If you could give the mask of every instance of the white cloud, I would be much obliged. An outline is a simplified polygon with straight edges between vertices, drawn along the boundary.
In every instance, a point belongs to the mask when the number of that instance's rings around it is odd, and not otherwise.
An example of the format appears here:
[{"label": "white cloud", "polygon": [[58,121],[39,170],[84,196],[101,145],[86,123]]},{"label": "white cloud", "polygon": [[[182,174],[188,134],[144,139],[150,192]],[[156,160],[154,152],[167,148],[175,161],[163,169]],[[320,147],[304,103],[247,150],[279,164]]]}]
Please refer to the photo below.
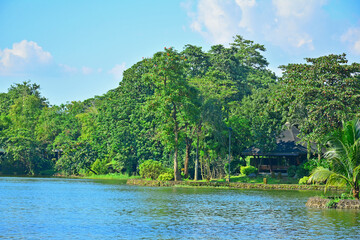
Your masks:
[{"label": "white cloud", "polygon": [[61,70],[61,72],[69,74],[77,74],[90,75],[96,73],[98,74],[102,72],[102,70],[103,69],[99,68],[95,70],[92,68],[84,66],[80,68],[75,67],[64,64],[60,64],[58,65]]},{"label": "white cloud", "polygon": [[275,10],[274,14],[275,16],[272,27],[267,29],[269,30],[264,32],[265,37],[271,42],[279,46],[286,46],[292,48],[306,48],[309,50],[314,50],[313,39],[309,29],[309,24],[316,24],[316,18],[321,12],[321,7],[327,2],[323,0],[273,0],[272,3]]},{"label": "white cloud", "polygon": [[88,75],[93,73],[93,69],[88,67],[83,66],[81,69],[81,70],[84,75]]},{"label": "white cloud", "polygon": [[31,41],[24,40],[20,42],[13,44],[12,49],[8,49],[0,50],[0,75],[11,75],[35,70],[44,66],[48,66],[52,61],[52,57],[49,52],[45,51],[35,42]]},{"label": "white cloud", "polygon": [[341,40],[350,44],[350,47],[353,52],[358,55],[360,55],[360,28],[352,28],[348,29],[346,33],[345,33],[341,36]]},{"label": "white cloud", "polygon": [[292,1],[286,0],[272,0],[273,4],[276,8],[276,14],[281,17],[288,18],[306,19],[312,16],[316,11],[318,6],[325,4],[325,0],[290,0]]},{"label": "white cloud", "polygon": [[115,79],[119,80],[122,79],[123,73],[126,68],[126,67],[125,63],[121,63],[123,64],[117,64],[108,72],[113,75]]},{"label": "white cloud", "polygon": [[78,69],[74,67],[64,64],[59,64],[60,69],[64,72],[67,73],[73,74],[78,72]]},{"label": "white cloud", "polygon": [[191,9],[188,1],[184,8],[191,20],[190,28],[194,31],[199,33],[210,42],[224,44],[232,41],[232,37],[238,34],[250,39],[263,39],[286,50],[300,49],[313,50],[314,44],[313,33],[310,26],[317,24],[317,20],[322,14],[322,6],[327,2],[324,0],[280,0],[267,1],[245,0],[199,0],[195,10]]},{"label": "white cloud", "polygon": [[241,8],[242,16],[241,20],[239,23],[239,27],[241,28],[245,28],[247,31],[252,32],[255,30],[252,28],[253,16],[254,15],[252,11],[253,9],[256,5],[256,1],[254,0],[235,0],[236,4]]},{"label": "white cloud", "polygon": [[190,27],[193,31],[198,32],[211,42],[217,44],[224,44],[229,42],[232,38],[237,27],[237,23],[232,20],[237,15],[230,9],[237,10],[233,7],[236,6],[235,2],[226,0],[199,0],[196,12],[192,12],[188,6],[187,7],[188,14],[192,20]]}]

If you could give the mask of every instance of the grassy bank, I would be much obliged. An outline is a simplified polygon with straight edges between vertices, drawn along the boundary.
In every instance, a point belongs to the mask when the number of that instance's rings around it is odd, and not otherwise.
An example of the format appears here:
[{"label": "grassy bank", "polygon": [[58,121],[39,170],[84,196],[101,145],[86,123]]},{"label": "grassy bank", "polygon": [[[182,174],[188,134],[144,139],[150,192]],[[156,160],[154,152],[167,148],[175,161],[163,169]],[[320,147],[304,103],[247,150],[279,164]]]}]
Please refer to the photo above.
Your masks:
[{"label": "grassy bank", "polygon": [[[126,184],[133,185],[143,186],[162,187],[206,187],[227,188],[250,189],[278,190],[316,190],[323,191],[325,187],[324,185],[311,185],[289,184],[269,184],[259,183],[237,182],[215,181],[160,181],[156,180],[136,179],[128,179]],[[328,190],[331,191],[344,191],[344,188],[340,187],[329,187]]]},{"label": "grassy bank", "polygon": [[[268,184],[298,184],[299,179],[293,178],[282,177],[282,178],[277,177],[265,176],[261,176],[251,177],[243,175],[238,175],[240,176],[231,176],[230,178],[230,182],[235,183],[249,183],[260,184],[264,183],[264,178],[268,179],[266,180]],[[218,179],[210,180],[210,182],[227,182],[225,178],[221,179]],[[202,180],[205,181],[207,180]]]},{"label": "grassy bank", "polygon": [[110,173],[112,174],[98,175],[94,175],[84,176],[81,178],[90,179],[97,179],[114,180],[123,180],[134,179],[138,179],[141,177],[137,176],[130,176],[126,174],[114,173]]}]

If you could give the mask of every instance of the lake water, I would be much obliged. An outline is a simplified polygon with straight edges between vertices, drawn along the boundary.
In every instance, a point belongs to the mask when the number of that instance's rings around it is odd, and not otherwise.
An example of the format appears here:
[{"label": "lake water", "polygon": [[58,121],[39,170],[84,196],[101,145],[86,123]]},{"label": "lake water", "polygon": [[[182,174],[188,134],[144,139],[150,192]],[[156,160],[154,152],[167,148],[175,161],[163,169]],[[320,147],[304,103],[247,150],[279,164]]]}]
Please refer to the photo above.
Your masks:
[{"label": "lake water", "polygon": [[304,206],[308,197],[322,194],[318,192],[292,191],[276,191],[202,188],[157,188],[133,186],[128,186],[118,181],[49,178],[34,178],[0,177],[0,239],[162,239],[359,239],[360,229],[360,211],[328,210],[309,209]]}]

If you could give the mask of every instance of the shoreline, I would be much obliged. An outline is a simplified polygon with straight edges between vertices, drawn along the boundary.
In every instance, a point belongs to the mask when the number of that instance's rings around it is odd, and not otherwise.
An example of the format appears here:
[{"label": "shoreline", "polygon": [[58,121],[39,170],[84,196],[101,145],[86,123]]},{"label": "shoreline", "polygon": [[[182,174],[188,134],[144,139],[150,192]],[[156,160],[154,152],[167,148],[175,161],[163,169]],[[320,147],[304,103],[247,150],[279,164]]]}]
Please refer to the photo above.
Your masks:
[{"label": "shoreline", "polygon": [[[311,185],[289,184],[267,184],[259,183],[225,182],[220,182],[188,181],[168,181],[148,180],[136,178],[127,177],[123,176],[111,176],[103,175],[98,177],[86,176],[59,176],[61,175],[53,176],[37,175],[33,176],[29,175],[0,175],[0,177],[23,177],[46,178],[59,178],[80,179],[103,180],[112,180],[126,182],[127,185],[143,186],[152,187],[182,187],[205,188],[203,187],[212,188],[222,188],[245,189],[275,190],[299,190],[320,191],[324,191],[326,185]],[[331,192],[343,191],[347,189],[341,187],[337,187],[328,187],[328,191]]]},{"label": "shoreline", "polygon": [[[196,181],[198,182],[190,181],[161,181],[155,180],[133,179],[128,179],[126,183],[128,185],[144,186],[153,187],[201,187],[224,188],[247,189],[277,190],[301,190],[320,191],[324,191],[325,187],[324,185],[316,185],[282,184],[263,184],[249,183],[229,182],[231,183],[225,182],[202,182]],[[329,187],[327,191],[344,191],[345,189],[341,187]]]}]

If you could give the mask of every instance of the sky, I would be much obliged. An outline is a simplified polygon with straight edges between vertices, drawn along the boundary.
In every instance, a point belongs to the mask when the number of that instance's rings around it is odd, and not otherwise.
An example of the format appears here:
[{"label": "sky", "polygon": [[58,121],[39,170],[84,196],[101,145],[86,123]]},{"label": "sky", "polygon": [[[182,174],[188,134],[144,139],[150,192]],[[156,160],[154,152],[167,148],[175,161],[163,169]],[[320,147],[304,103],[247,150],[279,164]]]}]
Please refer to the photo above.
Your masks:
[{"label": "sky", "polygon": [[222,44],[226,46],[233,41],[233,36],[238,35],[263,45],[267,49],[264,55],[270,64],[268,68],[280,76],[281,72],[277,66],[293,63],[305,63],[304,58],[320,57],[325,55],[346,53],[349,63],[360,62],[360,1],[356,0],[139,0],[50,0],[0,0],[0,92],[7,92],[9,87],[14,84],[29,81],[40,85],[42,95],[47,98],[52,105],[58,105],[73,101],[81,101],[102,94],[118,86],[121,81],[123,72],[144,57],[151,57],[154,53],[162,50],[166,47],[173,47],[180,52],[186,44],[201,46],[205,52],[213,45]]}]

